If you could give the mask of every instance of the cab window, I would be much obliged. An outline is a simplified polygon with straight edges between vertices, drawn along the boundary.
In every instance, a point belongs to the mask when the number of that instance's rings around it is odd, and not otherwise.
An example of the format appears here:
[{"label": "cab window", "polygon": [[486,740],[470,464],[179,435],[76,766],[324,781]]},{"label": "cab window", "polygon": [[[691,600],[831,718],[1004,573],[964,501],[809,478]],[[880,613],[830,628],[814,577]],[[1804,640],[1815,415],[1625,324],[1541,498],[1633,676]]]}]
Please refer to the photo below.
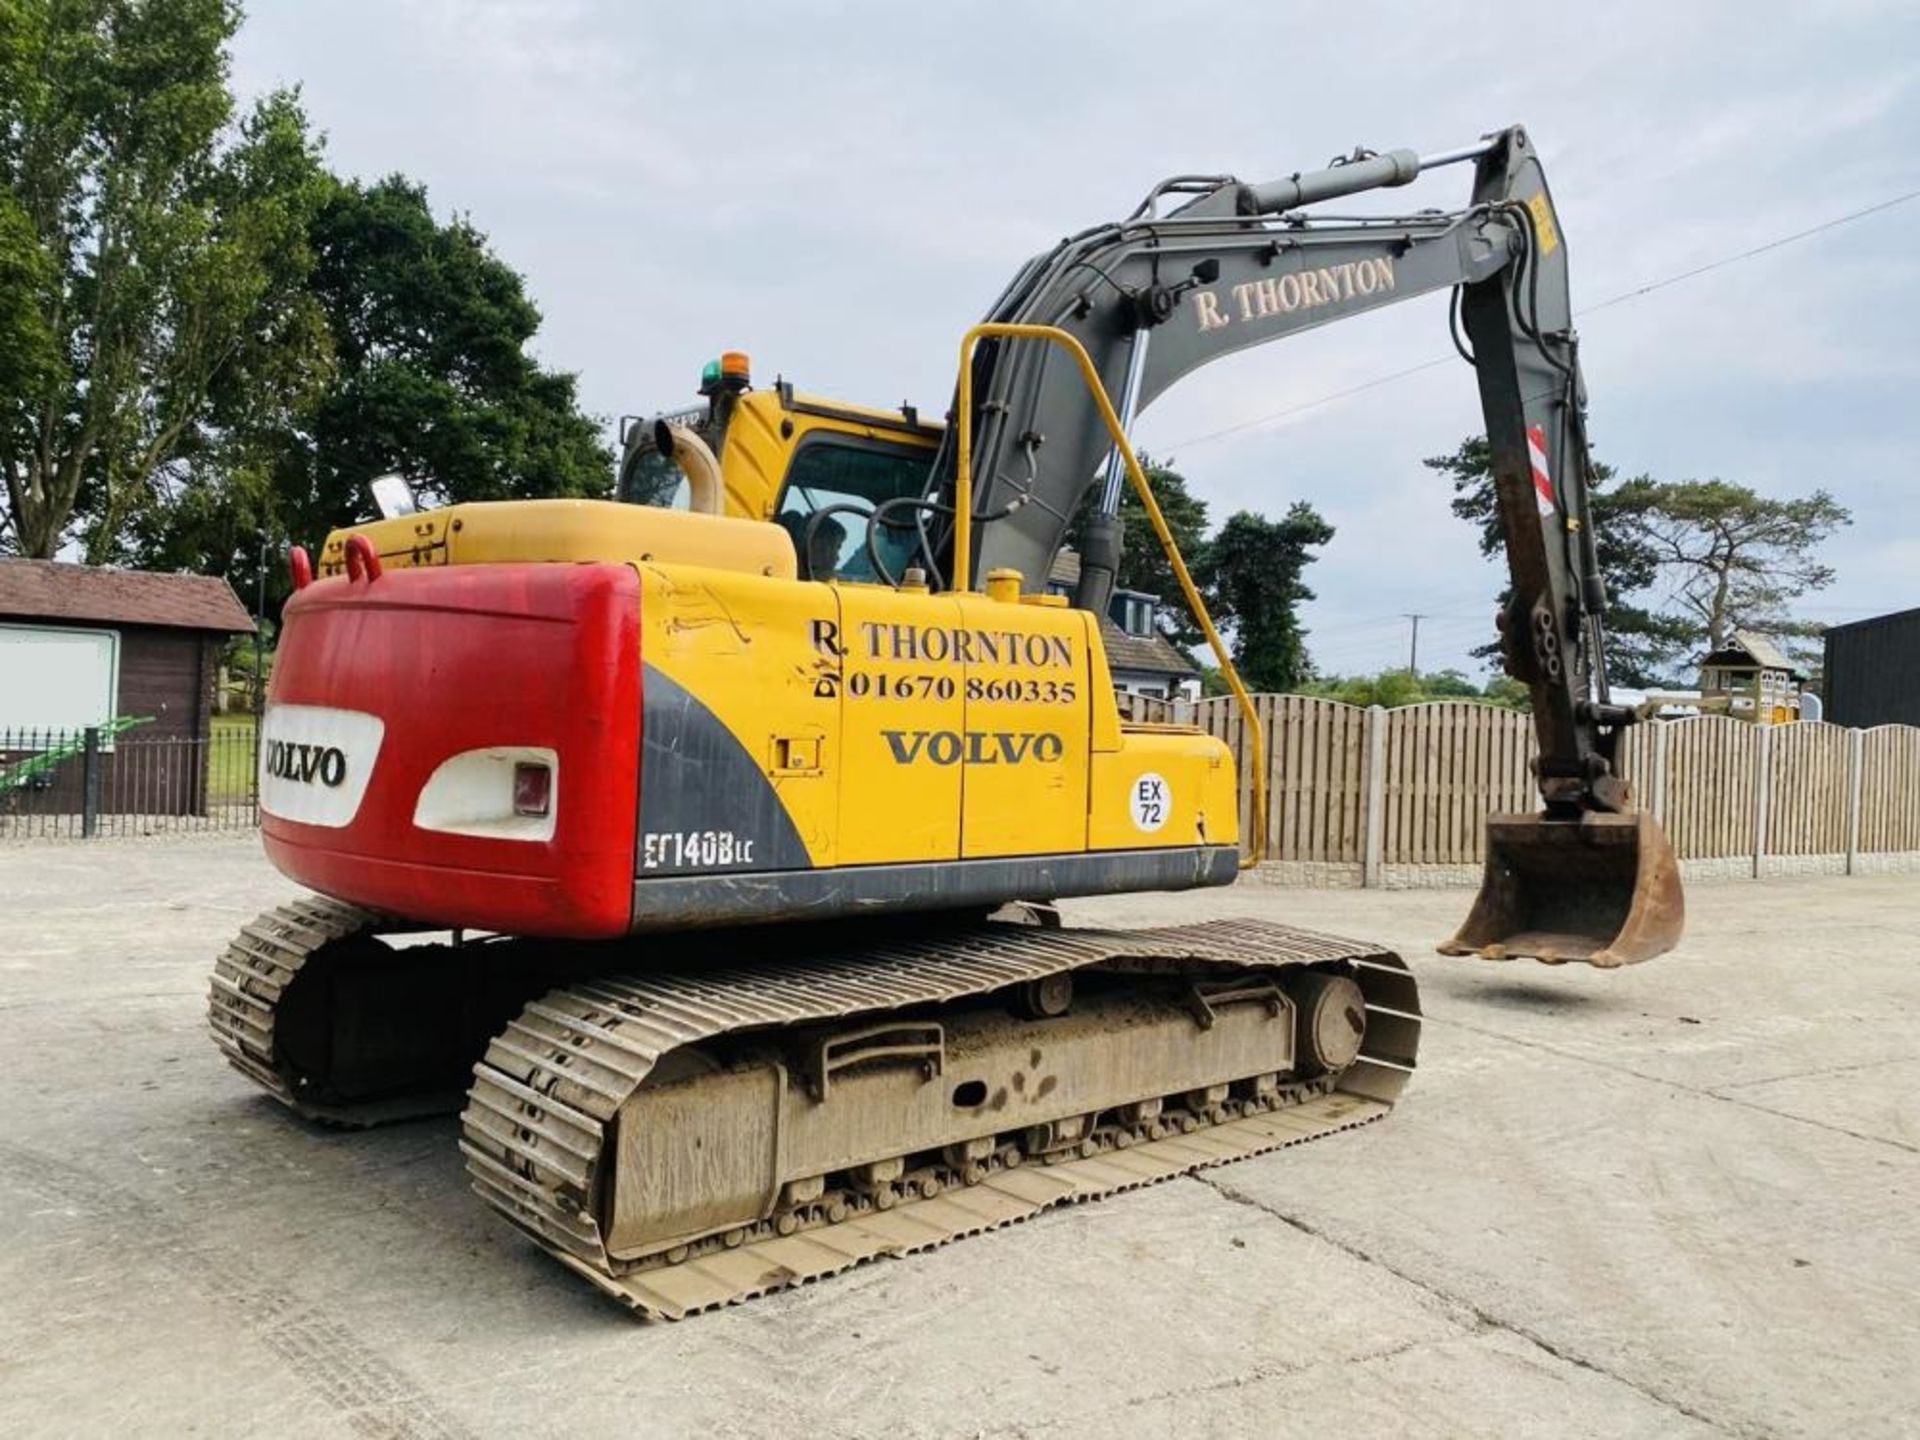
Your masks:
[{"label": "cab window", "polygon": [[[850,437],[817,435],[803,440],[790,465],[775,519],[793,536],[803,577],[878,582],[886,578],[876,572],[868,547],[869,518],[876,507],[898,497],[923,495],[934,452]],[[918,539],[912,527],[880,526],[875,543],[889,573],[896,582],[914,555]],[[889,518],[911,520],[912,510],[897,506]]]}]

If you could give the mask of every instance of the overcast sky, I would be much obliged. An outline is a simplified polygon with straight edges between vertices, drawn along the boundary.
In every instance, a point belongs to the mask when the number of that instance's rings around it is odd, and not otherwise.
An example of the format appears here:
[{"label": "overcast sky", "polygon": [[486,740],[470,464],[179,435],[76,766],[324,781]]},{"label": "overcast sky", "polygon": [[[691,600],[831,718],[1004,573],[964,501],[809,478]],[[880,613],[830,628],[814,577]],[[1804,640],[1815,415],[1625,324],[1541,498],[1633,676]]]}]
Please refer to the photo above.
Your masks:
[{"label": "overcast sky", "polygon": [[[439,213],[464,212],[521,273],[547,319],[536,346],[546,363],[578,373],[587,408],[608,417],[688,404],[702,362],[725,347],[749,350],[758,376],[855,401],[946,408],[958,341],[1023,259],[1066,233],[1125,213],[1159,177],[1196,170],[1260,180],[1319,165],[1359,144],[1437,151],[1514,121],[1527,125],[1549,168],[1580,309],[1920,188],[1920,7],[1910,3],[1298,4],[628,4],[557,0],[253,0],[236,48],[241,93],[297,81],[338,170],[370,179],[397,170],[425,183]],[[1828,623],[1920,603],[1920,199],[1588,316],[1580,322],[1596,453],[1627,473],[1736,480],[1779,495],[1829,488],[1856,517],[1828,552],[1840,578],[1808,611]],[[1446,509],[1447,487],[1418,463],[1480,428],[1471,373],[1454,362],[1318,405],[1311,402],[1448,353],[1443,300],[1430,298],[1209,366],[1146,412],[1135,439],[1184,471],[1215,517],[1311,499],[1339,531],[1311,575],[1310,647],[1322,670],[1350,672],[1405,662],[1408,611],[1422,611],[1421,668],[1458,663],[1486,637],[1500,576]],[[1471,176],[1453,167],[1393,196],[1395,203],[1458,205]]]}]

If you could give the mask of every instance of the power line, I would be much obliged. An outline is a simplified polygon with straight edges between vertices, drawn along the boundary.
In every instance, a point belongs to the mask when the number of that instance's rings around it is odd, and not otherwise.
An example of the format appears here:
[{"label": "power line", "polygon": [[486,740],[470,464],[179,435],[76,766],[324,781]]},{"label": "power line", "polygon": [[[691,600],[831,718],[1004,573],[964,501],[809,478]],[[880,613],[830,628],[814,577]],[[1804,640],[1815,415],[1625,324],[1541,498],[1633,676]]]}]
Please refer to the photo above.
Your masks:
[{"label": "power line", "polygon": [[[1421,612],[1423,620],[1438,621],[1438,625],[1428,627],[1444,629],[1464,623],[1480,623],[1493,613],[1495,605],[1491,590],[1462,599],[1442,602],[1446,607],[1437,612]],[[1323,626],[1315,624],[1313,633],[1317,636],[1346,635],[1361,631],[1375,631],[1398,627],[1407,617],[1406,611],[1366,618],[1335,620]]]},{"label": "power line", "polygon": [[[1390,664],[1396,655],[1405,660],[1409,659],[1405,631],[1397,636],[1391,633],[1366,636],[1334,636],[1308,625],[1306,632],[1316,657],[1333,654],[1351,657],[1367,656],[1371,663]],[[1495,626],[1486,622],[1456,622],[1439,626],[1422,623],[1419,637],[1429,651],[1469,650],[1496,639]]]},{"label": "power line", "polygon": [[[1408,657],[1404,638],[1397,638],[1389,644],[1322,643],[1310,634],[1308,639],[1312,655],[1317,662],[1341,664],[1348,667],[1369,666],[1376,669],[1407,668]],[[1449,663],[1447,656],[1467,656],[1496,640],[1491,628],[1486,631],[1439,638],[1423,635],[1423,653],[1430,669],[1437,663],[1443,668]]]},{"label": "power line", "polygon": [[[1854,222],[1920,198],[1920,189],[1914,189],[1849,213],[1673,275],[1644,284],[1574,311],[1575,316],[1587,315],[1629,301]],[[1455,361],[1457,356],[1449,353],[1223,428],[1158,448],[1170,454],[1186,447],[1208,443],[1299,414]]]},{"label": "power line", "polygon": [[1782,236],[1746,250],[1619,294],[1576,311],[1575,315],[1583,315],[1634,299],[1805,239],[1920,198],[1920,189],[1916,189],[1788,235]]},{"label": "power line", "polygon": [[[1358,633],[1334,627],[1322,628],[1308,624],[1306,628],[1316,641],[1335,640],[1347,647],[1397,649],[1404,645],[1407,634],[1406,626],[1411,616],[1404,613],[1393,622],[1394,628],[1381,627]],[[1490,604],[1480,617],[1435,623],[1431,615],[1423,612],[1421,616],[1421,638],[1429,640],[1437,637],[1444,641],[1460,636],[1485,632],[1491,635],[1494,631],[1494,607]]]},{"label": "power line", "polygon": [[1440,366],[1456,362],[1458,357],[1449,353],[1394,372],[1388,373],[1346,388],[1333,392],[1214,431],[1155,449],[1156,456],[1164,450],[1169,455],[1187,447],[1207,443],[1335,402]]}]

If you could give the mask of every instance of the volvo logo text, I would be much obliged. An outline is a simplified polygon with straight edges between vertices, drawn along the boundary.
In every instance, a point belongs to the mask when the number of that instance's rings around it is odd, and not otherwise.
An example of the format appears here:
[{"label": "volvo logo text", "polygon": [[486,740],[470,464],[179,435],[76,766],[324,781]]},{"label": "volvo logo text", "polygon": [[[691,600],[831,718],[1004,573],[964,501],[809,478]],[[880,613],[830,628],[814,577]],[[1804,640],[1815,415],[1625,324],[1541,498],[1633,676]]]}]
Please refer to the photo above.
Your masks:
[{"label": "volvo logo text", "polygon": [[1049,732],[918,731],[882,730],[896,763],[905,765],[928,761],[937,766],[950,766],[962,761],[973,766],[1017,764],[1030,760],[1042,763],[1056,763],[1064,756],[1064,741],[1060,735]]},{"label": "volvo logo text", "polygon": [[339,747],[269,740],[265,767],[266,773],[284,779],[306,784],[317,783],[333,789],[341,786],[346,777],[347,761],[343,750]]}]

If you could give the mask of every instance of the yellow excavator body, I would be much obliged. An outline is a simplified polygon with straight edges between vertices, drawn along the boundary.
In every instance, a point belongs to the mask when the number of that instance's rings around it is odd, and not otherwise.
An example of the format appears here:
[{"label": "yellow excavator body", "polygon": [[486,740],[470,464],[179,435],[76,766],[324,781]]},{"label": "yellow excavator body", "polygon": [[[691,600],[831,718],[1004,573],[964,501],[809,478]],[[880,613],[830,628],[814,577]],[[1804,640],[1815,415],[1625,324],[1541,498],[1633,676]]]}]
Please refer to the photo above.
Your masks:
[{"label": "yellow excavator body", "polygon": [[[1225,885],[1260,854],[1257,824],[1242,855],[1242,805],[1263,814],[1266,738],[1124,432],[1137,401],[1218,352],[1422,289],[1462,285],[1500,470],[1533,451],[1535,476],[1499,475],[1517,584],[1510,659],[1535,689],[1547,815],[1494,820],[1483,892],[1450,952],[1619,965],[1657,954],[1677,939],[1681,901],[1671,852],[1610,771],[1612,710],[1575,694],[1565,662],[1599,626],[1584,606],[1580,480],[1553,480],[1585,442],[1500,364],[1544,364],[1579,393],[1564,341],[1519,266],[1565,262],[1528,141],[1515,129],[1430,162],[1477,161],[1477,190],[1518,198],[1410,218],[1402,236],[1366,226],[1300,238],[1294,207],[1412,178],[1423,162],[1400,150],[1263,186],[1179,178],[1156,190],[1129,223],[1062,241],[963,342],[953,426],[749,384],[745,356],[727,354],[702,379],[705,408],[626,427],[617,500],[531,499],[450,505],[335,530],[312,565],[300,550],[260,741],[262,834],[271,861],[316,892],[244,925],[215,966],[208,1015],[230,1063],[303,1117],[355,1126],[459,1107],[462,1154],[478,1195],[562,1263],[642,1315],[675,1318],[1091,1198],[1360,1125],[1387,1113],[1417,1059],[1421,1006],[1408,968],[1380,946],[1249,920],[1127,931],[1063,926],[1056,899]],[[1123,719],[1103,639],[1121,482],[1131,482],[1239,708],[1250,766],[1244,792],[1227,744],[1194,726]],[[1104,457],[1108,475],[1073,598],[1050,592],[1050,561]]]},{"label": "yellow excavator body", "polygon": [[[329,534],[321,553],[321,576],[344,575],[347,540],[361,536],[387,568],[611,562],[632,567],[639,579],[639,649],[649,672],[672,684],[762,765],[770,798],[803,843],[810,867],[915,866],[899,883],[926,882],[928,863],[998,857],[1052,858],[1185,849],[1203,883],[1225,883],[1239,866],[1239,801],[1233,758],[1223,742],[1191,725],[1123,722],[1097,621],[1056,594],[1024,591],[1013,575],[968,593],[796,578],[796,539],[770,518],[795,455],[829,437],[855,454],[874,441],[930,455],[940,432],[882,412],[769,391],[742,396],[720,454],[726,511],[720,515],[606,501],[561,499],[467,503],[345,528]],[[1003,900],[1033,895],[1011,882]],[[653,845],[678,845],[661,826]]]}]

